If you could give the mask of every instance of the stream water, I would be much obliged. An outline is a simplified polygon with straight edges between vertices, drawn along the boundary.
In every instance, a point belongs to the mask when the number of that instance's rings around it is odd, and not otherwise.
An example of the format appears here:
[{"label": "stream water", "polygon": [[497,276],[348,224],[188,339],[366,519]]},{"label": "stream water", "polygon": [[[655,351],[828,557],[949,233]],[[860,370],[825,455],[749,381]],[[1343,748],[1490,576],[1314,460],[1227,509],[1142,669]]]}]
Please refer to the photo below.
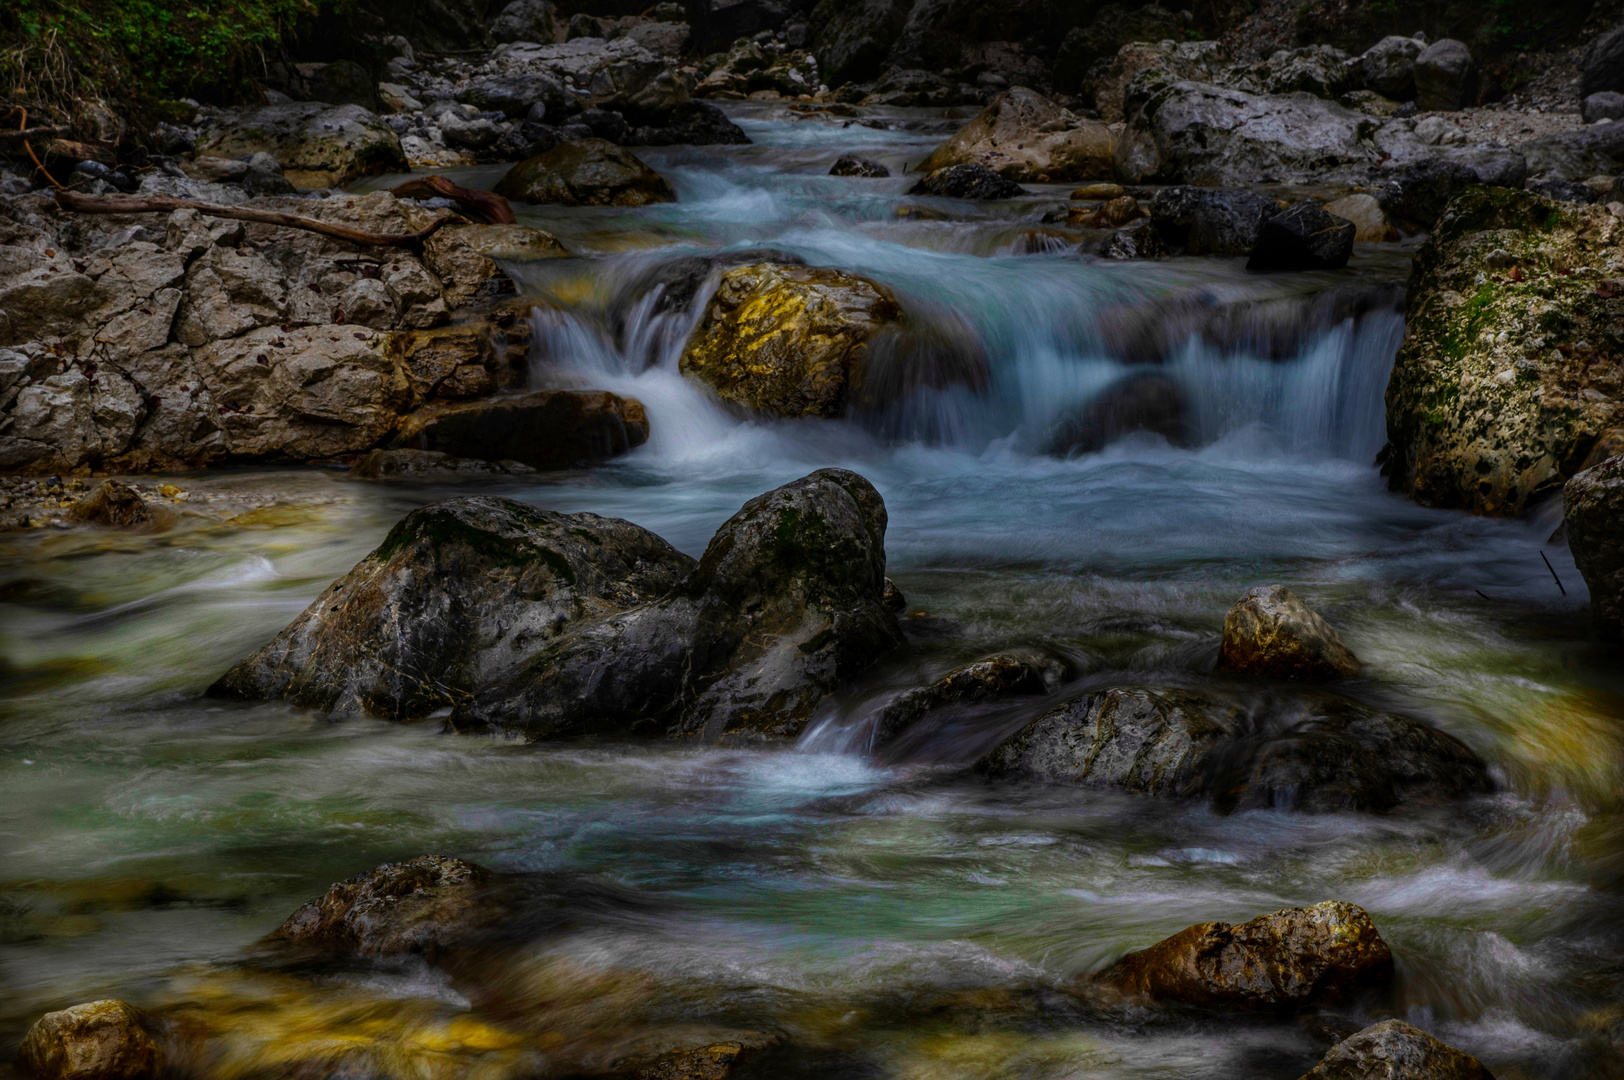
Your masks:
[{"label": "stream water", "polygon": [[[1407,249],[1360,250],[1347,272],[1260,279],[1229,259],[1120,264],[1025,251],[1042,210],[1065,203],[1065,187],[990,206],[910,200],[906,180],[826,177],[839,153],[859,151],[901,170],[958,123],[900,110],[872,128],[749,105],[735,111],[754,146],[647,151],[680,201],[643,209],[524,209],[582,257],[510,267],[538,305],[532,363],[537,384],[598,386],[640,398],[651,416],[651,441],[607,467],[492,482],[377,483],[326,470],[234,471],[174,478],[192,492],[272,492],[275,505],[224,523],[195,518],[151,536],[65,530],[0,537],[0,648],[9,669],[0,708],[0,1058],[42,1011],[108,995],[188,1016],[211,1034],[210,1075],[531,1076],[593,1071],[636,1052],[762,1031],[789,1036],[742,1075],[845,1077],[1298,1077],[1325,1050],[1314,1024],[1101,1009],[1065,992],[1069,981],[1188,925],[1338,897],[1365,906],[1394,950],[1401,975],[1394,997],[1335,1024],[1397,1013],[1479,1057],[1500,1077],[1616,1077],[1624,1025],[1624,673],[1589,630],[1583,585],[1550,517],[1503,522],[1420,508],[1387,490],[1372,461],[1383,443],[1382,392],[1404,326],[1391,298],[1407,272]],[[272,636],[415,505],[477,491],[632,519],[694,554],[748,497],[829,464],[862,472],[887,500],[889,572],[922,617],[910,646],[827,706],[796,746],[753,750],[604,742],[546,746],[442,733],[438,722],[335,721],[275,704],[230,705],[198,696],[232,661]],[[957,716],[881,759],[867,752],[866,726],[878,703],[999,647],[1036,644],[1066,656],[1078,674],[1063,696],[1108,682],[1210,680],[1225,611],[1250,585],[1285,582],[1332,621],[1367,668],[1346,692],[1454,733],[1492,764],[1499,791],[1456,806],[1402,807],[1386,815],[1233,814],[1134,796],[983,782],[962,766],[1025,713]],[[984,364],[983,386],[926,379],[890,404],[839,420],[749,420],[717,405],[675,372],[696,310],[665,312],[630,283],[669,255],[766,245],[884,281],[942,349]],[[298,905],[342,877],[427,852],[533,874],[549,928],[528,945],[445,970],[407,961],[290,970],[255,945]],[[1158,378],[1185,410],[1181,445],[1142,432],[1071,458],[1042,453],[1058,422],[1110,386],[1135,375]],[[465,169],[453,178],[488,186],[500,169]]]}]

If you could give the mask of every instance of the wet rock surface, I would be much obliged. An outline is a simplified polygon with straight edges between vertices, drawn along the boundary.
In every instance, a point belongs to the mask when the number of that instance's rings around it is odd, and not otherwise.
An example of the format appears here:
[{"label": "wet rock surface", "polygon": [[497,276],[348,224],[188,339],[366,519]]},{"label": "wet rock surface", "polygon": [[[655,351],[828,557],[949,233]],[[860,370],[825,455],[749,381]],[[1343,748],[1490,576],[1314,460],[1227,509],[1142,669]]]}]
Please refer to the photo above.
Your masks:
[{"label": "wet rock surface", "polygon": [[1446,1044],[1401,1020],[1389,1019],[1363,1029],[1338,1042],[1301,1080],[1492,1080],[1492,1074],[1475,1058]]},{"label": "wet rock surface", "polygon": [[612,459],[646,442],[650,427],[641,402],[604,391],[543,390],[517,396],[497,397],[475,402],[432,407],[403,418],[395,438],[396,446],[488,461],[516,461],[540,470],[592,464]]},{"label": "wet rock surface", "polygon": [[1018,184],[977,163],[965,163],[941,167],[930,172],[909,189],[909,194],[962,199],[989,200],[1016,198],[1027,193]]},{"label": "wet rock surface", "polygon": [[1318,681],[1359,675],[1361,664],[1324,619],[1301,603],[1294,593],[1282,586],[1256,587],[1230,609],[1226,617],[1218,665],[1219,670],[1294,681]]},{"label": "wet rock surface", "polygon": [[116,480],[109,480],[78,502],[71,511],[72,518],[78,522],[95,524],[113,528],[127,528],[152,524],[155,517],[138,491]]},{"label": "wet rock surface", "polygon": [[533,203],[557,203],[566,205],[631,207],[676,200],[667,183],[653,170],[629,152],[601,138],[575,139],[515,165],[497,184],[493,190],[508,198]]},{"label": "wet rock surface", "polygon": [[493,912],[486,902],[494,876],[490,871],[459,859],[437,856],[421,856],[404,862],[389,863],[333,885],[323,895],[303,905],[284,922],[274,937],[330,953],[372,955],[424,954],[433,958],[491,921]]},{"label": "wet rock surface", "polygon": [[830,175],[870,178],[890,177],[890,170],[885,166],[871,160],[853,155],[842,155],[830,169]]},{"label": "wet rock surface", "polygon": [[1613,456],[1579,473],[1567,482],[1563,491],[1564,519],[1568,545],[1590,591],[1592,612],[1602,633],[1616,640],[1624,640],[1624,457]]},{"label": "wet rock surface", "polygon": [[1358,227],[1352,222],[1336,217],[1311,200],[1303,200],[1266,219],[1259,228],[1258,239],[1250,254],[1247,269],[1261,271],[1294,271],[1339,269],[1346,265],[1352,251]]},{"label": "wet rock surface", "polygon": [[1224,1010],[1290,1011],[1309,1006],[1350,1001],[1367,992],[1384,988],[1393,978],[1393,957],[1365,910],[1347,902],[1327,901],[1305,908],[1288,908],[1236,925],[1220,922],[1196,924],[1146,949],[1132,953],[1096,977],[1098,981],[1129,995],[1153,1001]]},{"label": "wet rock surface", "polygon": [[1271,199],[1251,191],[1181,185],[1160,189],[1150,203],[1151,219],[1167,241],[1193,255],[1229,255],[1250,253],[1256,245],[1263,223],[1279,212],[1279,206]]},{"label": "wet rock surface", "polygon": [[[1023,651],[996,654],[955,669],[930,685],[906,692],[883,708],[876,719],[872,737],[872,746],[883,747],[935,712],[948,707],[974,704],[1003,697],[1038,695],[1051,690],[1070,674],[1069,667],[1055,658],[1040,653]],[[886,602],[888,610],[896,611],[906,606],[898,592],[899,603]]]},{"label": "wet rock surface", "polygon": [[17,1062],[25,1074],[43,1080],[151,1080],[159,1075],[162,1062],[160,1051],[149,1030],[151,1022],[145,1014],[120,999],[104,999],[45,1014],[29,1028],[17,1053]]},{"label": "wet rock surface", "polygon": [[1094,452],[1135,432],[1146,432],[1159,436],[1174,445],[1186,445],[1188,441],[1188,404],[1183,391],[1175,381],[1164,375],[1128,375],[1099,393],[1087,405],[1060,420],[1049,435],[1044,451],[1057,456]]}]

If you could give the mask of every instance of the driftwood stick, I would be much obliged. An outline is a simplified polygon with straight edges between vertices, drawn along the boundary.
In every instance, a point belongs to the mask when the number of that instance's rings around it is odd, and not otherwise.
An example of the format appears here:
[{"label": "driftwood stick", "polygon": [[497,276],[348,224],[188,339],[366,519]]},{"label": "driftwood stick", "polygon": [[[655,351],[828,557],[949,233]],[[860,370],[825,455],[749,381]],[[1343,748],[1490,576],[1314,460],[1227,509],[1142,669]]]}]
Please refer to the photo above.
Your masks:
[{"label": "driftwood stick", "polygon": [[63,126],[48,126],[16,131],[0,130],[0,141],[21,140],[37,136],[42,137],[66,134],[70,129]]},{"label": "driftwood stick", "polygon": [[373,233],[297,215],[268,210],[228,206],[164,196],[132,197],[92,197],[59,190],[55,197],[62,208],[80,213],[111,214],[158,212],[191,209],[210,216],[295,228],[366,246],[384,246],[417,249],[440,228],[458,219],[456,214],[438,217],[425,228],[414,233],[398,234]]},{"label": "driftwood stick", "polygon": [[494,193],[460,187],[440,175],[414,178],[388,190],[398,197],[427,198],[440,197],[456,201],[466,216],[492,224],[516,224],[517,220],[507,199]]}]

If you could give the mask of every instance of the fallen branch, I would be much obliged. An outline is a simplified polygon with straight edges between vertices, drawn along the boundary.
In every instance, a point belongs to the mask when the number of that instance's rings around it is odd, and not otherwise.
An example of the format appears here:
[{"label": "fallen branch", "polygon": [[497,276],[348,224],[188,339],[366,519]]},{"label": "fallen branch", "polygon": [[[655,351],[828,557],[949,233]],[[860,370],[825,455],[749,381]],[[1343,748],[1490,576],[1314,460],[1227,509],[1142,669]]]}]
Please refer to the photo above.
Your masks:
[{"label": "fallen branch", "polygon": [[26,131],[28,112],[26,108],[18,106],[6,113],[6,119],[17,115],[19,127],[13,135],[21,140],[21,145],[38,170],[59,193],[65,191],[65,187],[51,175],[40,160],[27,137],[35,132]]},{"label": "fallen branch", "polygon": [[438,217],[421,231],[403,234],[379,234],[292,214],[252,208],[227,206],[164,196],[132,197],[91,197],[60,190],[55,193],[57,201],[63,209],[88,214],[124,214],[192,209],[209,216],[260,223],[304,230],[361,245],[398,247],[416,250],[440,228],[459,219],[455,214]]},{"label": "fallen branch", "polygon": [[414,178],[388,190],[397,197],[426,198],[441,197],[457,202],[466,216],[492,224],[516,224],[516,218],[507,199],[494,193],[461,187],[442,176],[434,176]]},{"label": "fallen branch", "polygon": [[0,130],[0,142],[14,140],[22,140],[37,136],[53,136],[67,133],[70,129],[63,126],[47,126],[24,130],[20,129],[15,131]]}]

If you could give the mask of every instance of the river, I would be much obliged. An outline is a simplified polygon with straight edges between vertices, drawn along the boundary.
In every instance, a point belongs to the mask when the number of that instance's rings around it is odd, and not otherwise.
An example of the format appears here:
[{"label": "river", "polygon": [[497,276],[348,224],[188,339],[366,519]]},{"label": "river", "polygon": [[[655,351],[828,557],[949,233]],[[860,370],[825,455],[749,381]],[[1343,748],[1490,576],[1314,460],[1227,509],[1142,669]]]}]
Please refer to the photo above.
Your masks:
[{"label": "river", "polygon": [[[172,478],[193,493],[271,492],[275,505],[226,523],[196,518],[156,535],[51,530],[0,537],[0,644],[11,668],[0,710],[0,1057],[42,1011],[108,995],[194,1017],[211,1035],[208,1075],[535,1076],[591,1071],[650,1048],[765,1031],[789,1037],[740,1076],[897,1077],[1297,1077],[1324,1052],[1314,1024],[1101,1009],[1064,991],[1072,979],[1190,924],[1336,898],[1363,905],[1395,952],[1400,978],[1391,1007],[1506,1077],[1606,1077],[1624,1015],[1624,670],[1588,630],[1583,584],[1549,514],[1512,522],[1425,509],[1389,492],[1373,462],[1384,441],[1382,394],[1404,324],[1394,302],[1411,249],[1362,245],[1348,271],[1263,278],[1218,258],[1120,264],[1026,251],[1041,210],[1065,204],[1065,186],[991,206],[907,199],[908,178],[857,180],[824,175],[841,152],[915,163],[957,123],[896,109],[871,128],[755,104],[730,107],[754,145],[645,151],[680,201],[641,209],[521,209],[582,257],[509,267],[537,309],[532,367],[536,384],[604,387],[644,401],[653,431],[646,446],[597,469],[431,485],[358,481],[337,470],[234,470]],[[693,555],[748,497],[831,464],[860,471],[887,501],[889,572],[915,612],[911,645],[826,706],[795,747],[735,749],[605,741],[550,746],[442,733],[440,722],[336,721],[276,704],[238,705],[199,696],[229,664],[273,635],[416,505],[474,491],[631,519]],[[1037,644],[1067,658],[1076,675],[1053,701],[1108,682],[1210,681],[1225,610],[1251,585],[1286,583],[1335,625],[1366,666],[1349,695],[1429,721],[1466,742],[1492,765],[1498,792],[1456,805],[1403,807],[1383,815],[1235,813],[1126,795],[985,782],[962,768],[1023,713],[962,714],[876,757],[865,734],[877,704],[996,648]],[[881,280],[937,339],[941,371],[981,364],[982,386],[926,377],[899,401],[838,420],[748,420],[715,404],[675,372],[692,311],[660,313],[628,283],[669,254],[766,245]],[[255,944],[303,901],[379,862],[437,852],[532,876],[546,928],[504,955],[446,969],[409,961],[289,968]],[[1153,377],[1183,405],[1182,439],[1138,434],[1068,458],[1042,452],[1067,414],[1125,377]],[[458,182],[489,186],[500,167],[451,170]]]}]

